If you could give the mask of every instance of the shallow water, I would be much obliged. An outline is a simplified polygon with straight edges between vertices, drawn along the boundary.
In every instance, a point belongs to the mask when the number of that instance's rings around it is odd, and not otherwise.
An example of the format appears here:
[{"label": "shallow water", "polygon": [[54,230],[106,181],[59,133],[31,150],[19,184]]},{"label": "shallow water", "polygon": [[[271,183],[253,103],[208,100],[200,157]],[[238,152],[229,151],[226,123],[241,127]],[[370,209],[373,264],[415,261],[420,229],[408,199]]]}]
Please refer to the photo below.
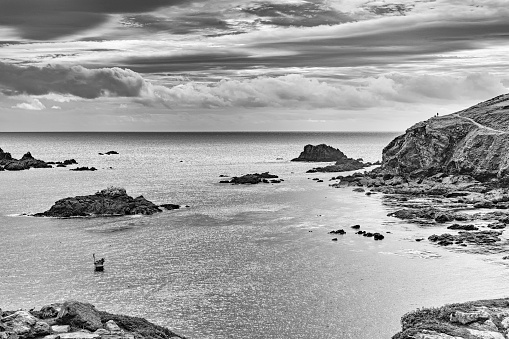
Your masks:
[{"label": "shallow water", "polygon": [[[382,147],[395,136],[390,134],[295,133],[201,134],[128,134],[0,134],[0,147],[18,157],[29,149],[36,158],[47,160],[77,159],[80,166],[96,166],[98,172],[72,172],[67,169],[33,169],[21,172],[0,172],[0,241],[3,259],[0,263],[0,307],[4,309],[26,308],[71,298],[94,303],[99,309],[145,317],[191,338],[386,338],[399,331],[399,318],[406,312],[421,306],[437,306],[444,303],[507,296],[505,285],[509,276],[506,266],[487,256],[451,252],[415,238],[426,237],[437,230],[404,223],[386,216],[389,211],[379,194],[370,196],[328,186],[331,174],[304,174],[314,164],[290,163],[307,143],[327,143],[342,149],[347,155],[371,161],[379,160]],[[125,187],[131,195],[142,195],[157,203],[179,203],[190,207],[151,216],[84,219],[59,219],[12,216],[16,214],[43,211],[60,198],[82,194],[91,194],[111,184]],[[237,175],[262,171],[280,175],[285,181],[281,184],[242,186],[218,184],[220,174]],[[379,242],[355,234],[348,226],[359,223],[364,230],[383,232],[386,238]],[[93,273],[92,253],[107,259],[105,273]],[[346,229],[347,235],[328,235],[329,230]],[[100,156],[96,153],[117,150],[119,156]],[[312,181],[313,176],[324,179],[323,184]]]}]

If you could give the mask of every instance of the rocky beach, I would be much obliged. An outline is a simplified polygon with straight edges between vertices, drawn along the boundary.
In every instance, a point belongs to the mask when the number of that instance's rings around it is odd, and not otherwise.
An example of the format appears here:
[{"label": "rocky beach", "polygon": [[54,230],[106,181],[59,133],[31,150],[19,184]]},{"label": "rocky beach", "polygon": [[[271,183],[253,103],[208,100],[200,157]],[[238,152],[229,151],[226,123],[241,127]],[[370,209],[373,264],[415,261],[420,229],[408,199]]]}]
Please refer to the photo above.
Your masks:
[{"label": "rocky beach", "polygon": [[39,309],[8,311],[0,310],[0,338],[5,339],[106,339],[175,339],[184,338],[161,326],[156,325],[142,318],[113,314],[97,310],[94,305],[77,301],[70,300],[60,303],[56,303],[44,306]]}]

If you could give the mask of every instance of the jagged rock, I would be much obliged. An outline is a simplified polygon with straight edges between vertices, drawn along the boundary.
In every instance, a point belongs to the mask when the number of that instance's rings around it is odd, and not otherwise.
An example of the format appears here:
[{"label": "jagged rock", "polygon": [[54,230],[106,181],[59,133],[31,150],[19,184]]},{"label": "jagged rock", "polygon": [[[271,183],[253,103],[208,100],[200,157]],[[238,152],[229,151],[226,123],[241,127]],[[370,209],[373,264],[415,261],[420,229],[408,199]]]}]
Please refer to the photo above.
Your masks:
[{"label": "jagged rock", "polygon": [[434,234],[427,238],[432,242],[435,242],[439,245],[445,246],[450,245],[454,243],[461,243],[466,242],[479,245],[487,244],[491,244],[496,242],[501,241],[500,234],[501,236],[502,232],[492,231],[485,231],[469,232],[463,231],[458,233],[458,235],[454,235],[447,233],[440,235]]},{"label": "jagged rock", "polygon": [[465,225],[454,224],[452,225],[447,227],[447,229],[457,230],[472,231],[477,231],[479,228],[471,224]]},{"label": "jagged rock", "polygon": [[33,316],[33,315],[26,311],[18,311],[1,319],[1,322],[5,324],[11,331],[18,335],[25,335],[30,333],[33,326],[38,322],[37,318]]},{"label": "jagged rock", "polygon": [[70,325],[71,328],[86,329],[92,331],[102,328],[100,313],[95,308],[92,304],[84,303],[76,301],[66,301],[63,305],[57,317],[58,323],[62,325]]},{"label": "jagged rock", "polygon": [[124,188],[111,187],[98,192],[93,195],[72,197],[59,200],[48,210],[44,212],[33,215],[39,217],[45,216],[50,217],[96,216],[127,215],[143,214],[150,215],[161,211],[158,206],[141,196],[134,198],[128,196]]},{"label": "jagged rock", "polygon": [[347,159],[346,155],[338,149],[332,147],[325,144],[315,145],[308,144],[304,147],[304,151],[300,154],[298,158],[291,159],[291,161],[318,162],[329,162],[342,160]]},{"label": "jagged rock", "polygon": [[34,335],[38,336],[50,334],[50,326],[47,322],[41,321],[40,320],[36,322],[32,330],[33,330]]}]

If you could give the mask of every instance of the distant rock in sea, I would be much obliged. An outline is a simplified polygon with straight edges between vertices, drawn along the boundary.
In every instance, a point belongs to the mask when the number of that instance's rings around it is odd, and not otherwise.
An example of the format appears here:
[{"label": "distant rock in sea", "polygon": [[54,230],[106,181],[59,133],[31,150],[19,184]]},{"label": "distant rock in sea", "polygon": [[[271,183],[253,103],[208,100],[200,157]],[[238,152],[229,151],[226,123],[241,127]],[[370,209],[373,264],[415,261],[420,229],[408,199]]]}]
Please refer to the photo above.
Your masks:
[{"label": "distant rock in sea", "polygon": [[16,171],[25,170],[31,168],[52,168],[52,166],[44,161],[36,159],[32,156],[30,152],[28,152],[19,160],[12,158],[11,153],[5,152],[0,148],[0,164],[5,170],[12,171]]},{"label": "distant rock in sea", "polygon": [[103,153],[99,153],[99,155],[116,155],[120,154],[116,151],[110,151]]},{"label": "distant rock in sea", "polygon": [[78,168],[70,169],[70,171],[96,171],[98,170],[94,167],[76,167]]},{"label": "distant rock in sea", "polygon": [[325,144],[314,145],[309,144],[304,147],[304,151],[300,154],[298,158],[293,159],[290,161],[313,162],[330,162],[343,160],[348,158],[343,152],[338,149],[332,147]]},{"label": "distant rock in sea", "polygon": [[364,163],[362,159],[355,159],[347,157],[343,152],[338,149],[332,147],[325,144],[318,145],[306,145],[298,158],[293,159],[290,161],[313,162],[329,162],[333,161],[337,162],[333,165],[323,167],[319,167],[308,170],[307,173],[325,172],[323,173],[332,172],[354,171],[373,165],[370,163]]},{"label": "distant rock in sea", "polygon": [[64,301],[66,302],[48,305],[36,310],[0,311],[0,338],[33,339],[33,338],[60,339],[174,339],[184,338],[164,327],[151,323],[143,318],[112,314],[97,310],[93,305],[76,301]]},{"label": "distant rock in sea", "polygon": [[279,176],[270,174],[267,172],[260,173],[248,174],[238,177],[234,177],[230,180],[224,180],[220,181],[220,183],[243,184],[247,184],[270,183],[279,183],[285,180],[277,178]]},{"label": "distant rock in sea", "polygon": [[98,192],[92,195],[71,197],[59,200],[47,211],[33,215],[37,217],[83,217],[106,216],[135,215],[138,214],[149,215],[163,211],[158,206],[141,196],[134,198],[126,194],[125,188],[109,187]]}]

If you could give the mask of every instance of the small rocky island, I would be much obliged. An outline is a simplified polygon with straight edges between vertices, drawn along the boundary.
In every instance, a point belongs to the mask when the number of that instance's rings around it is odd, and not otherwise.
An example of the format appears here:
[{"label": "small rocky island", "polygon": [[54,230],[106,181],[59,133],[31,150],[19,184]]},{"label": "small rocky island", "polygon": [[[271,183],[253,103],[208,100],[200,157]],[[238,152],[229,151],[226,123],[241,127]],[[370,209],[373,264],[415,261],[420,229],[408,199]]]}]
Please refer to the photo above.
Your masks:
[{"label": "small rocky island", "polygon": [[0,311],[0,339],[31,339],[35,338],[54,339],[176,339],[184,338],[164,327],[151,323],[143,318],[112,314],[102,311],[98,311],[93,305],[76,301],[66,301],[45,306],[37,310]]},{"label": "small rocky island", "polygon": [[338,172],[359,170],[372,165],[371,163],[364,163],[362,159],[355,159],[347,157],[343,152],[338,149],[332,147],[325,144],[313,145],[308,144],[304,147],[304,151],[300,154],[298,158],[293,159],[290,161],[309,162],[331,162],[335,161],[335,164],[323,167],[319,167],[308,170],[307,173],[326,172]]},{"label": "small rocky island", "polygon": [[[94,195],[70,197],[59,200],[48,210],[44,212],[34,214],[35,217],[86,217],[109,216],[134,215],[138,214],[149,215],[162,211],[159,206],[141,196],[134,198],[126,194],[125,188],[114,187],[109,187],[93,194]],[[165,204],[160,206],[168,209],[173,209],[179,205]],[[172,208],[167,207],[171,205]]]},{"label": "small rocky island", "polygon": [[281,183],[284,179],[279,179],[277,175],[273,175],[266,172],[261,173],[248,174],[238,177],[233,177],[229,180],[221,180],[220,183],[241,184],[247,184],[270,183]]}]

